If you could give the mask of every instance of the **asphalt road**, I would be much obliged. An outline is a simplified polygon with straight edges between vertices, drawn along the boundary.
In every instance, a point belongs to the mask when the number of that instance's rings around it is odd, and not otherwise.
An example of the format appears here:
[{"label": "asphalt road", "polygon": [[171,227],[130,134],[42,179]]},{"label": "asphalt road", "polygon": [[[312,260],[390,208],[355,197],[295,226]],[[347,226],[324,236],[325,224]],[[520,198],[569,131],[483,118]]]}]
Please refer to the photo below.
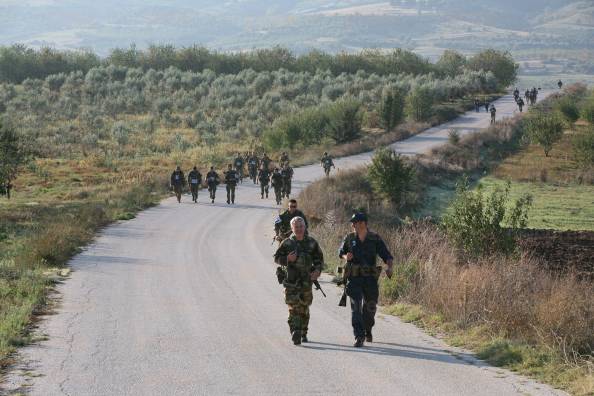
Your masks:
[{"label": "asphalt road", "polygon": [[[258,186],[246,182],[238,188],[236,206],[224,203],[224,188],[220,190],[215,204],[207,203],[207,193],[201,190],[198,204],[193,204],[187,195],[179,205],[173,198],[139,214],[135,219],[110,226],[101,233],[93,244],[71,261],[73,275],[59,287],[60,302],[55,313],[41,321],[39,331],[48,339],[20,350],[21,361],[7,376],[1,392],[43,395],[118,395],[320,394],[417,395],[549,395],[562,393],[504,370],[490,367],[463,350],[453,348],[394,317],[380,314],[374,332],[375,343],[354,350],[349,310],[337,307],[340,291],[324,277],[321,282],[329,297],[325,299],[315,291],[310,328],[310,343],[297,347],[292,345],[286,321],[287,313],[281,288],[276,281],[272,259],[272,226],[278,210],[272,199],[260,200]],[[456,120],[394,145],[395,150],[406,154],[418,153],[445,142],[450,128],[458,128],[463,135],[487,126],[488,114],[471,112]],[[323,175],[320,167],[315,165],[296,169],[294,185],[296,189]],[[358,166],[370,159],[370,153],[336,160],[337,169]],[[497,102],[498,117],[510,115],[516,107],[509,96]]]}]

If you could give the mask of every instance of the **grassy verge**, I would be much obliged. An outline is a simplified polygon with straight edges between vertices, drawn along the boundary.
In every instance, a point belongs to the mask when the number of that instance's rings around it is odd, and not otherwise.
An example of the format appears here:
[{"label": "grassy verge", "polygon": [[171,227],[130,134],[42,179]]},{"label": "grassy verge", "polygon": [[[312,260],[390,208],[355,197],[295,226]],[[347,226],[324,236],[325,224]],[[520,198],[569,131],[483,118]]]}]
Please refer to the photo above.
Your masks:
[{"label": "grassy verge", "polygon": [[[331,178],[315,182],[303,191],[300,200],[305,213],[312,218],[312,234],[317,238],[325,251],[335,251],[342,237],[349,231],[346,222],[353,208],[363,208],[369,213],[373,230],[383,236],[395,258],[395,277],[381,280],[381,302],[389,312],[422,326],[432,333],[444,336],[448,342],[471,349],[490,363],[529,375],[578,395],[594,394],[594,283],[591,277],[569,270],[561,272],[550,271],[540,260],[520,253],[479,258],[462,256],[446,237],[441,228],[432,222],[408,220],[423,212],[438,218],[453,193],[455,181],[463,175],[471,175],[476,184],[483,176],[497,172],[506,161],[533,149],[522,144],[520,118],[498,124],[482,133],[473,135],[435,150],[429,155],[409,160],[409,164],[415,167],[417,175],[414,197],[406,206],[398,206],[378,198],[370,183],[366,169],[343,172],[339,178]],[[592,185],[576,185],[576,173],[550,163],[549,176],[558,183],[566,179],[564,196],[568,195],[575,209],[582,198],[591,203]],[[538,213],[543,217],[553,211],[543,203],[543,209],[533,215],[538,222]],[[328,270],[333,273],[338,263],[335,257],[329,257]],[[490,176],[483,179],[484,184],[502,182]],[[534,188],[537,182],[517,181],[526,184],[526,189]],[[590,216],[591,208],[583,208],[582,217]],[[569,205],[559,197],[558,202],[566,209]],[[427,194],[439,193],[436,199],[428,199]]]}]

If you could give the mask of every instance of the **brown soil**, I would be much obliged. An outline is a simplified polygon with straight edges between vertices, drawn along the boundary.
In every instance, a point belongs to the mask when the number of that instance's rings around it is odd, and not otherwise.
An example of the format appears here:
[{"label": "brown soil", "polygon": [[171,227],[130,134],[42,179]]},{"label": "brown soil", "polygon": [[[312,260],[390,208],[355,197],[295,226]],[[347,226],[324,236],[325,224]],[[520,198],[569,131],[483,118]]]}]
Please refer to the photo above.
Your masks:
[{"label": "brown soil", "polygon": [[580,273],[586,273],[590,276],[594,276],[594,232],[588,231],[564,231],[542,230],[527,230],[521,235],[519,244],[523,252],[533,255],[535,257],[542,259],[545,264],[550,269],[563,272],[575,270]]}]

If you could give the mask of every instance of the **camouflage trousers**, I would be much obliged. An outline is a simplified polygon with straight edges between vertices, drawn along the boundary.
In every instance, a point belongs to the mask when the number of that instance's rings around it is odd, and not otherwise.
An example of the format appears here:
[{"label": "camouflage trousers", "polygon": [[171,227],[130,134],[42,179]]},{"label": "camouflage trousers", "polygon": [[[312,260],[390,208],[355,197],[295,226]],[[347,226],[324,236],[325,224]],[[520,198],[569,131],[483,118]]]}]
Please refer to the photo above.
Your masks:
[{"label": "camouflage trousers", "polygon": [[282,201],[282,187],[280,186],[275,186],[277,185],[273,186],[275,195],[276,203],[278,205],[280,205]]},{"label": "camouflage trousers", "polygon": [[307,335],[310,316],[309,308],[313,301],[313,293],[311,283],[300,287],[285,287],[285,301],[289,308],[288,323],[291,334],[295,331],[300,331],[302,335]]},{"label": "camouflage trousers", "polygon": [[181,201],[182,191],[182,186],[180,185],[175,185],[173,186],[174,192],[179,203]]}]

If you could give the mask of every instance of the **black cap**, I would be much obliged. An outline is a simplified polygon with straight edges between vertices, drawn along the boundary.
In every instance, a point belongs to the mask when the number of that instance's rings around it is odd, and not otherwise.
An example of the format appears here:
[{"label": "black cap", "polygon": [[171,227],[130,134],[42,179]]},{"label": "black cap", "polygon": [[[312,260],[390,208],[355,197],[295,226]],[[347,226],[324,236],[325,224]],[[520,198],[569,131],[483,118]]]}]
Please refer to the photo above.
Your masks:
[{"label": "black cap", "polygon": [[362,221],[367,222],[368,220],[367,215],[364,213],[361,212],[353,214],[350,220],[351,223],[354,223]]}]

